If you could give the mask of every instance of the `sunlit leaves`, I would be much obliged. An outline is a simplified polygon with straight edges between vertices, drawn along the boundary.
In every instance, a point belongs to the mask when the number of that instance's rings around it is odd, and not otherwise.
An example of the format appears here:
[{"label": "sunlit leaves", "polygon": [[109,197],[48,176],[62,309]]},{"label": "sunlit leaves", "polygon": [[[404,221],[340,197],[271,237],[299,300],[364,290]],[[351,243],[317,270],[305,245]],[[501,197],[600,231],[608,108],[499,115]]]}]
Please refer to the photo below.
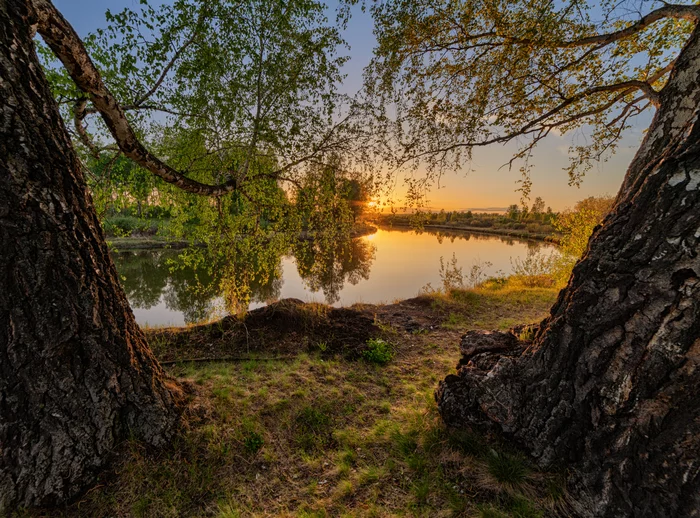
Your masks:
[{"label": "sunlit leaves", "polygon": [[670,9],[641,30],[603,40],[595,36],[611,34],[633,25],[645,14],[668,5],[661,2],[602,2],[527,0],[515,2],[503,0],[410,0],[390,0],[376,4],[373,10],[379,46],[366,78],[371,99],[387,113],[376,131],[394,144],[393,157],[396,165],[426,163],[430,180],[437,180],[445,167],[458,167],[470,159],[473,147],[518,140],[519,148],[514,158],[526,161],[535,144],[551,133],[565,134],[584,128],[592,136],[586,146],[572,146],[572,164],[568,171],[572,183],[578,183],[590,164],[611,154],[631,118],[652,107],[657,100],[650,87],[660,89],[666,81],[673,58],[690,34],[692,24]]},{"label": "sunlit leaves", "polygon": [[557,283],[563,285],[569,278],[573,267],[586,250],[591,235],[595,227],[601,223],[613,204],[614,198],[607,196],[601,197],[590,197],[578,202],[572,210],[566,210],[559,214],[554,222],[554,228],[562,234],[559,248],[560,254],[554,265],[554,276]]}]

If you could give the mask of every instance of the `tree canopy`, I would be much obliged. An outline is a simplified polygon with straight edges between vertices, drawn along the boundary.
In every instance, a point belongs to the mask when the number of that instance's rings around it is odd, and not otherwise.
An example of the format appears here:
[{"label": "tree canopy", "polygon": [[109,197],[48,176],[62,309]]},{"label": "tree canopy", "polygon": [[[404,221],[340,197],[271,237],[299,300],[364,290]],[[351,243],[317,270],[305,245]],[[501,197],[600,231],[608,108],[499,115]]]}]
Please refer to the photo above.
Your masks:
[{"label": "tree canopy", "polygon": [[[104,151],[118,150],[166,182],[192,193],[218,196],[235,190],[247,194],[246,183],[256,172],[256,164],[264,161],[272,166],[264,173],[274,179],[295,182],[307,164],[321,161],[330,153],[348,153],[359,144],[352,100],[337,91],[342,79],[340,68],[347,58],[340,54],[344,44],[337,25],[327,22],[324,3],[303,1],[279,3],[262,1],[245,2],[180,0],[171,5],[151,6],[143,2],[138,10],[126,9],[119,13],[106,13],[109,26],[88,37],[84,45],[51,4],[42,8],[61,23],[40,23],[40,33],[63,66],[57,66],[45,48],[42,53],[56,97],[64,108],[64,117],[73,121],[74,136],[93,157],[99,158]],[[162,135],[177,133],[178,146],[161,151]]]},{"label": "tree canopy", "polygon": [[585,129],[589,137],[571,143],[568,172],[571,184],[578,184],[593,162],[609,155],[634,117],[660,105],[659,92],[674,69],[675,57],[688,38],[699,13],[697,5],[673,5],[662,2],[603,2],[535,0],[515,3],[498,0],[463,1],[387,0],[373,8],[379,45],[367,74],[369,95],[386,115],[377,130],[394,142],[395,164],[426,162],[429,177],[420,179],[423,185],[433,180],[447,168],[457,167],[470,159],[474,148],[491,144],[517,142],[517,151],[510,164],[521,160],[525,195],[529,193],[528,159],[539,142],[553,132],[570,133]]},{"label": "tree canopy", "polygon": [[343,18],[329,23],[324,3],[303,0],[281,3],[258,0],[241,4],[226,1],[180,0],[172,4],[152,6],[144,2],[139,8],[107,13],[108,25],[81,41],[50,4],[44,5],[43,21],[52,16],[61,23],[40,24],[39,31],[50,48],[41,47],[40,56],[65,120],[69,122],[100,213],[133,203],[152,201],[171,215],[171,236],[205,245],[184,252],[185,263],[215,273],[230,310],[235,312],[248,306],[251,284],[266,284],[278,266],[278,259],[301,231],[331,232],[336,240],[346,233],[368,197],[371,181],[352,161],[368,135],[360,129],[359,104],[339,92],[344,42],[339,34]]}]

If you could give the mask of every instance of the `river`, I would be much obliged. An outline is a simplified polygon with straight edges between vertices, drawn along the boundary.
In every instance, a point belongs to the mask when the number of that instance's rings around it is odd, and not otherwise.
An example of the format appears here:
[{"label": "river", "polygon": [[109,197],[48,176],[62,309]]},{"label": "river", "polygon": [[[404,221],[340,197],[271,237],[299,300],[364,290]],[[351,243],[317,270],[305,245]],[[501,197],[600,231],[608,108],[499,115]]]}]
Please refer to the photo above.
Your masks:
[{"label": "river", "polygon": [[[393,229],[379,229],[376,233],[350,241],[329,251],[322,251],[312,246],[280,258],[277,267],[261,282],[255,279],[247,284],[250,301],[248,307],[252,309],[281,298],[296,298],[309,302],[321,302],[339,306],[347,306],[357,303],[383,303],[416,296],[427,286],[442,287],[441,258],[446,269],[450,270],[454,259],[466,283],[482,280],[489,276],[511,274],[513,262],[535,251],[553,248],[550,244],[497,236],[456,231],[417,233],[411,230]],[[138,324],[153,326],[177,326],[220,317],[226,314],[231,296],[226,296],[226,284],[213,273],[179,265],[177,250],[137,250],[112,253]]]}]

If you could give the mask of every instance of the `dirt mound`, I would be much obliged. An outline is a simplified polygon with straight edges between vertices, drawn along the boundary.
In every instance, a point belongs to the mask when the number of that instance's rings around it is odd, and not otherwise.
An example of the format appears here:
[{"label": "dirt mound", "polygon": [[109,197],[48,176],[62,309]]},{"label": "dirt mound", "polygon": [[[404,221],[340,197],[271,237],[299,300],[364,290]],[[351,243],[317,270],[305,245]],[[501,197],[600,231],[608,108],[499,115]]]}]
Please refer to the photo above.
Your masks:
[{"label": "dirt mound", "polygon": [[170,328],[147,331],[148,339],[155,354],[162,361],[192,358],[237,356],[252,353],[275,355],[284,355],[316,350],[327,354],[342,354],[350,359],[359,356],[368,339],[379,335],[380,331],[370,313],[350,308],[336,308],[314,303],[305,303],[297,299],[285,299],[251,311],[241,319],[232,315],[214,323],[183,328]]}]

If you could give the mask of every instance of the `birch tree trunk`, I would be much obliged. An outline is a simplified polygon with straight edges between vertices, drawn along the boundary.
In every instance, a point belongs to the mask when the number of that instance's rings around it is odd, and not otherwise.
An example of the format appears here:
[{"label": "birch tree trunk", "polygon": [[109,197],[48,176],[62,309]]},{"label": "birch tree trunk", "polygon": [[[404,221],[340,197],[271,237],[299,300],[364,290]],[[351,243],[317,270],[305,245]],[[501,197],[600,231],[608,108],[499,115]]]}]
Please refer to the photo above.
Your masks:
[{"label": "birch tree trunk", "polygon": [[697,29],[683,50],[667,86],[661,91],[661,104],[645,140],[629,169],[613,210],[593,234],[588,248],[531,344],[493,347],[494,336],[466,335],[458,374],[446,377],[435,394],[444,420],[451,425],[494,424],[528,450],[542,467],[565,465],[575,474],[573,482],[577,511],[582,516],[609,517],[700,516],[700,122],[700,34]]},{"label": "birch tree trunk", "polygon": [[32,40],[34,20],[25,0],[0,0],[0,515],[20,507],[61,503],[79,494],[108,463],[118,443],[131,436],[156,446],[164,445],[176,430],[179,414],[164,373],[149,350],[121,288],[77,158],[39,63]]}]

